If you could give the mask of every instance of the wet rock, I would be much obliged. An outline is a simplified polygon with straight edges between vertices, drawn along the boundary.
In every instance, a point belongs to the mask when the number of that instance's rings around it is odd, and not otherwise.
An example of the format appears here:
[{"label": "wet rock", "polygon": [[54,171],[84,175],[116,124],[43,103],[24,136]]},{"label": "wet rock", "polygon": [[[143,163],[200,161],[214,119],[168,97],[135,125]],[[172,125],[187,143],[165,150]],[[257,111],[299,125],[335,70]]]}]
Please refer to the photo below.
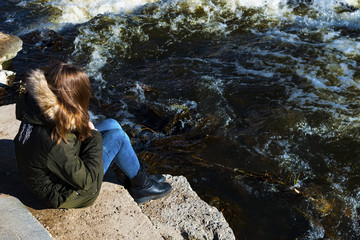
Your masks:
[{"label": "wet rock", "polygon": [[0,98],[6,96],[7,94],[7,93],[6,89],[0,86]]},{"label": "wet rock", "polygon": [[[7,69],[9,65],[9,61],[16,56],[18,52],[22,49],[22,44],[23,44],[22,40],[18,37],[17,36],[13,36],[0,32],[0,84],[3,84],[11,86],[15,78],[15,73],[9,70],[5,70],[3,69]],[[6,94],[6,92],[2,87],[2,91],[0,88],[0,95],[2,95]]]},{"label": "wet rock", "polygon": [[3,63],[8,61],[15,57],[17,54],[22,48],[22,44],[23,44],[22,40],[18,37],[17,36],[13,36],[0,32],[0,69],[1,71],[3,67]]},{"label": "wet rock", "polygon": [[0,70],[0,84],[2,84],[10,86],[13,84],[16,74],[14,72],[6,70]]}]

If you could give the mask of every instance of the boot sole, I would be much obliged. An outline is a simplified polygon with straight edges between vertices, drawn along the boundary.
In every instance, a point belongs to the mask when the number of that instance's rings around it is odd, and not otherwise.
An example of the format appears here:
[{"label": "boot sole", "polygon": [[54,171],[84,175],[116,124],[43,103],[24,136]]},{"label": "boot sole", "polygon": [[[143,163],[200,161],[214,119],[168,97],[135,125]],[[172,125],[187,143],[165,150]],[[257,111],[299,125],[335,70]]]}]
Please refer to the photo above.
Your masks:
[{"label": "boot sole", "polygon": [[163,193],[162,194],[149,196],[136,199],[134,199],[137,204],[139,204],[152,200],[158,199],[164,197],[170,193],[172,189],[172,186],[170,189]]}]

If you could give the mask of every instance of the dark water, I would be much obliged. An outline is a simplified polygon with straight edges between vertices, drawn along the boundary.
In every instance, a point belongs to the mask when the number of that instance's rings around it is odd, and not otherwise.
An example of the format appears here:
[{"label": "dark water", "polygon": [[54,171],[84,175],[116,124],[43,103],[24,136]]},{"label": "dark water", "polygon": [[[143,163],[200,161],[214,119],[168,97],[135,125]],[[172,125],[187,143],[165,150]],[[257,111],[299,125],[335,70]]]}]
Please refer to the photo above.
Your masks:
[{"label": "dark water", "polygon": [[358,3],[354,1],[185,1],[134,2],[90,1],[4,1],[0,2],[0,30],[20,36],[24,42],[24,48],[13,62],[19,82],[28,69],[37,67],[54,58],[72,62],[84,67],[90,76],[94,95],[91,110],[100,119],[106,117],[116,118],[128,132],[140,157],[148,163],[153,171],[186,176],[200,197],[221,210],[239,239],[360,239],[359,134],[359,88],[360,74],[358,67],[360,58],[359,17]]}]

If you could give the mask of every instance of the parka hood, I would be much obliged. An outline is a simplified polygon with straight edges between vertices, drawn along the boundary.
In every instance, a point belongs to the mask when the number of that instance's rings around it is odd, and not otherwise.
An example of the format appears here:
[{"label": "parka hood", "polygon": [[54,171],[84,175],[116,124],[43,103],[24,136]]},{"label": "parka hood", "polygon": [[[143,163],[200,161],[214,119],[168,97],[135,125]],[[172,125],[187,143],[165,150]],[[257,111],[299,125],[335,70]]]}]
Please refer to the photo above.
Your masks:
[{"label": "parka hood", "polygon": [[[29,123],[40,125],[46,125],[50,126],[54,124],[57,112],[60,110],[61,106],[56,96],[50,88],[48,84],[46,79],[45,74],[42,69],[37,69],[30,72],[25,82],[25,86],[26,92],[17,105],[16,112],[17,119]],[[66,128],[72,131],[76,130],[75,115],[76,113],[67,115],[69,120]]]},{"label": "parka hood", "polygon": [[35,101],[39,107],[42,113],[47,120],[53,121],[57,112],[59,108],[59,103],[56,96],[51,90],[48,85],[43,70],[37,69],[31,72],[28,77],[26,83],[26,88],[28,92]]},{"label": "parka hood", "polygon": [[43,70],[37,69],[30,72],[30,73],[25,81],[25,86],[26,92],[22,94],[16,106],[16,118],[21,121],[28,123],[39,125],[45,125],[50,127],[54,125],[55,116],[59,108],[59,103],[56,96],[51,90],[48,85]]}]

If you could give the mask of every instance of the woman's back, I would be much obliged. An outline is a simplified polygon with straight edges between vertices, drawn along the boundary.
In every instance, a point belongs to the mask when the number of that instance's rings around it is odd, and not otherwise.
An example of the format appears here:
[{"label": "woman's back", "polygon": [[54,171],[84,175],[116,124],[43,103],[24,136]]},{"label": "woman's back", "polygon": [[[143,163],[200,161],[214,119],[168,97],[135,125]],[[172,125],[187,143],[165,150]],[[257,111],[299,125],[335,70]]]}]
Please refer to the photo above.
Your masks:
[{"label": "woman's back", "polygon": [[[53,97],[55,96],[47,85],[44,73],[39,70],[35,70],[29,76],[27,84],[32,86],[28,88],[28,92],[22,96],[21,100],[17,105],[17,117],[22,123],[18,133],[14,140],[17,160],[20,174],[23,180],[33,193],[47,205],[55,208],[62,207],[82,207],[90,205],[95,199],[99,191],[103,177],[102,158],[102,142],[101,135],[96,131],[92,131],[92,136],[87,138],[87,140],[82,142],[78,139],[77,135],[71,132],[65,135],[65,140],[53,138],[53,133],[55,122],[53,118],[59,108],[57,99],[49,100],[49,96]],[[85,151],[91,146],[91,154]],[[71,198],[71,205],[68,204]]]}]

